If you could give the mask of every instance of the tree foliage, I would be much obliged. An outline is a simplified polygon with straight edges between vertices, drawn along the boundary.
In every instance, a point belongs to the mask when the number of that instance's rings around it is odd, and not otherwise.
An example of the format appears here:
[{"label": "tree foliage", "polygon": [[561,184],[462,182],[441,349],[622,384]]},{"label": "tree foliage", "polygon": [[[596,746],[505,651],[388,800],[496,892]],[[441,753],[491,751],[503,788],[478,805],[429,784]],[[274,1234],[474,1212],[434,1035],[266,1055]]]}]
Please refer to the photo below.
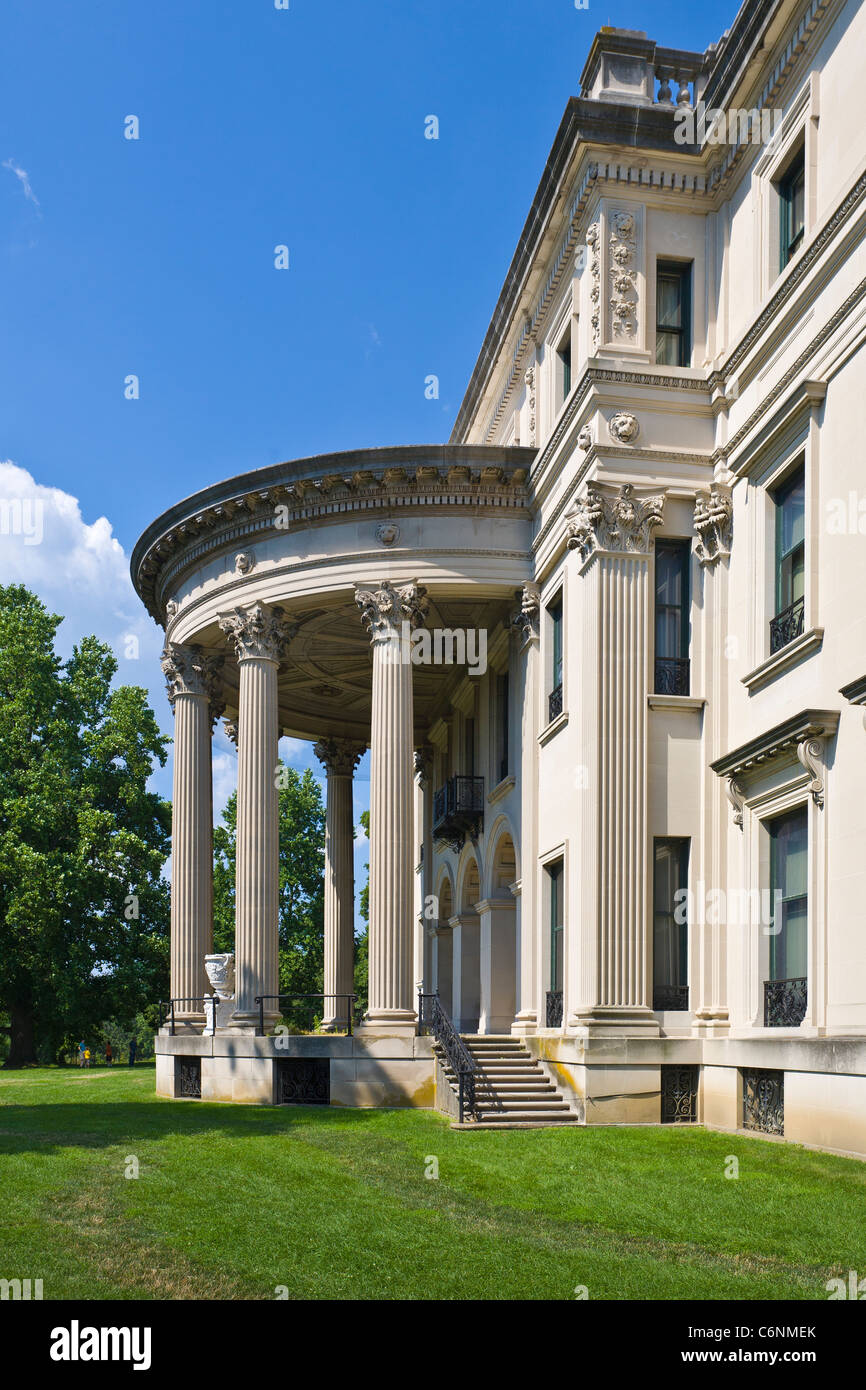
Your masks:
[{"label": "tree foliage", "polygon": [[[282,993],[320,993],[323,988],[325,810],[319,784],[309,769],[301,773],[281,763],[278,770],[279,833],[279,988]],[[214,950],[220,951],[234,950],[234,937],[237,795],[233,792],[223,814],[223,824],[214,829]],[[314,1013],[309,1005],[284,1011],[299,1026],[309,1026]]]},{"label": "tree foliage", "polygon": [[132,1018],[144,1002],[166,989],[168,950],[168,889],[160,873],[170,847],[170,806],[146,787],[155,763],[165,764],[167,745],[141,687],[110,687],[118,666],[110,649],[92,636],[83,639],[65,664],[55,655],[54,640],[61,620],[22,585],[0,586],[0,1009],[9,1019],[10,1048],[7,1067],[34,1061],[58,1054],[73,1036],[108,1016]]}]

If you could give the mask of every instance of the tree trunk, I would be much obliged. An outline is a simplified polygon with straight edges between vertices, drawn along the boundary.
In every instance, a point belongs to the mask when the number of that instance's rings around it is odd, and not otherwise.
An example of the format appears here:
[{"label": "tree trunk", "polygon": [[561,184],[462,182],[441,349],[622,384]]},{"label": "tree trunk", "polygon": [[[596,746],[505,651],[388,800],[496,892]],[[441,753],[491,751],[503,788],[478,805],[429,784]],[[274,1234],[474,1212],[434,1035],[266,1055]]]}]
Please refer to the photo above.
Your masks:
[{"label": "tree trunk", "polygon": [[5,1069],[14,1069],[36,1062],[32,1003],[27,1000],[10,1003],[9,1007],[10,1027],[10,1052],[4,1064]]}]

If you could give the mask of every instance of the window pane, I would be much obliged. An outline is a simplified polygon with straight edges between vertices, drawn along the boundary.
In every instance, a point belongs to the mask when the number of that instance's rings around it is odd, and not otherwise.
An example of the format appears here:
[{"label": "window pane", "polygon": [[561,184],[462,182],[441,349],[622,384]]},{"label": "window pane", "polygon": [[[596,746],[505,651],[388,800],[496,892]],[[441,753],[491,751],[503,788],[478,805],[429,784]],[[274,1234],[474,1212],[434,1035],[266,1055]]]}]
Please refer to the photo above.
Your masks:
[{"label": "window pane", "polygon": [[797,469],[796,477],[777,493],[778,542],[780,554],[785,554],[805,539],[805,484],[804,469]]},{"label": "window pane", "polygon": [[562,603],[559,601],[549,609],[551,623],[552,681],[552,689],[556,689],[562,682]]},{"label": "window pane", "polygon": [[656,319],[658,328],[682,328],[682,281],[680,275],[659,275],[657,282],[657,306]]},{"label": "window pane", "polygon": [[659,541],[655,548],[655,629],[657,658],[685,658],[688,654],[688,616],[689,594],[688,569],[690,550],[687,545]]},{"label": "window pane", "polygon": [[656,365],[680,366],[680,339],[678,334],[658,330],[656,336]]},{"label": "window pane", "polygon": [[770,979],[804,978],[807,974],[808,862],[808,823],[806,809],[799,809],[770,823],[771,845],[771,889],[773,893],[774,925],[778,930],[770,939]]},{"label": "window pane", "polygon": [[562,864],[560,863],[549,868],[551,951],[550,974],[551,983],[550,988],[555,991],[563,990],[563,928],[562,905]]},{"label": "window pane", "polygon": [[676,895],[687,888],[689,841],[684,839],[661,839],[655,841],[653,945],[653,979],[656,986],[685,986],[688,982],[688,929],[684,900]]},{"label": "window pane", "polygon": [[803,230],[804,226],[805,198],[805,179],[802,172],[792,183],[790,195],[791,217],[791,238],[792,242]]},{"label": "window pane", "polygon": [[679,609],[665,608],[657,608],[656,615],[655,635],[656,641],[656,658],[661,659],[667,659],[678,658],[682,656],[682,644],[681,640],[682,628],[682,617]]}]

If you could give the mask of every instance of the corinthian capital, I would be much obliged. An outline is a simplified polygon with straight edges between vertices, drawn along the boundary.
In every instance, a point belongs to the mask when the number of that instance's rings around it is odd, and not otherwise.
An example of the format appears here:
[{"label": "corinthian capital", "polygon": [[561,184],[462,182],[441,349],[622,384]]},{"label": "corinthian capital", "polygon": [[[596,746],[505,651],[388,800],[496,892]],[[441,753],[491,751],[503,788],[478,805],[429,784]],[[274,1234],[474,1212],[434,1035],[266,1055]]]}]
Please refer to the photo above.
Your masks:
[{"label": "corinthian capital", "polygon": [[697,495],[694,512],[694,526],[698,536],[696,552],[702,566],[711,566],[721,557],[730,554],[733,526],[733,506],[729,491],[714,484],[707,493]]},{"label": "corinthian capital", "polygon": [[219,716],[212,711],[221,705],[222,697],[220,676],[224,658],[205,653],[200,646],[194,644],[186,645],[166,642],[161,658],[161,666],[166,679],[168,699],[173,708],[178,695],[190,695],[207,697],[210,703],[212,720]]},{"label": "corinthian capital", "polygon": [[364,753],[364,747],[345,740],[330,738],[321,740],[314,745],[314,753],[323,764],[328,774],[342,776],[352,776],[357,765]]},{"label": "corinthian capital", "polygon": [[567,545],[569,549],[579,549],[585,559],[596,550],[637,554],[648,554],[653,529],[662,523],[665,496],[661,494],[640,498],[636,496],[631,484],[625,484],[615,496],[611,497],[592,485],[567,516]]},{"label": "corinthian capital", "polygon": [[370,634],[372,643],[390,642],[400,635],[402,622],[408,622],[411,629],[423,625],[427,609],[426,588],[412,581],[396,585],[386,580],[373,589],[356,585],[355,599],[361,613],[361,618]]},{"label": "corinthian capital", "polygon": [[525,643],[539,636],[540,595],[537,586],[533,583],[528,583],[515,592],[515,598],[519,601],[520,607],[511,617],[511,626],[519,631]]},{"label": "corinthian capital", "polygon": [[297,625],[287,622],[284,611],[281,607],[271,607],[257,603],[248,608],[237,607],[230,613],[221,615],[218,620],[220,627],[234,647],[239,662],[252,659],[265,659],[277,662],[281,659],[297,629]]}]

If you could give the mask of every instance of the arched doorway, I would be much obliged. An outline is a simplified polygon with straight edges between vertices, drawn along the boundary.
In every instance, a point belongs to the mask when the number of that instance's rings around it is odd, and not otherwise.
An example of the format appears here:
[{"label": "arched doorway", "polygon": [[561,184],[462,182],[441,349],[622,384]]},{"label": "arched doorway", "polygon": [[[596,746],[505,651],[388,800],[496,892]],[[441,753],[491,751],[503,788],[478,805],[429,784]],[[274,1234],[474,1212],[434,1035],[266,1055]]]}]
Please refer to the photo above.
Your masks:
[{"label": "arched doorway", "polygon": [[446,873],[441,882],[438,895],[438,918],[434,932],[433,943],[434,958],[432,975],[434,986],[445,1009],[450,1013],[453,1000],[453,935],[451,920],[454,914],[452,884]]},{"label": "arched doorway", "polygon": [[494,849],[487,877],[487,895],[478,904],[479,920],[480,988],[479,1033],[509,1033],[515,1016],[517,992],[517,954],[516,903],[510,888],[517,878],[517,862],[514,842],[509,829],[503,827],[494,842]]},{"label": "arched doorway", "polygon": [[457,915],[452,919],[453,931],[453,1019],[459,1031],[473,1034],[478,1030],[480,1011],[480,942],[479,917],[476,905],[481,895],[480,874],[477,860],[472,852],[468,852],[459,879],[459,907]]}]

